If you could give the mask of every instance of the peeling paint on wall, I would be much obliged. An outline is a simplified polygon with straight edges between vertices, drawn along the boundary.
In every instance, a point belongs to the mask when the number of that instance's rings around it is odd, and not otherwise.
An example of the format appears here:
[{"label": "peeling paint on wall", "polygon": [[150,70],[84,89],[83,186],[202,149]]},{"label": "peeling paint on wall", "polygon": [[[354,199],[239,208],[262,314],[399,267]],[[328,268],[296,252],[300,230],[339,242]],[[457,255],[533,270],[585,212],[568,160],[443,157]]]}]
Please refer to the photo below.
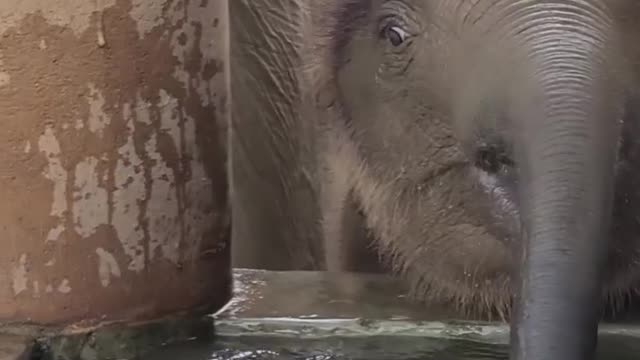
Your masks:
[{"label": "peeling paint on wall", "polygon": [[80,34],[90,26],[90,16],[93,12],[105,9],[115,5],[116,0],[98,0],[88,1],[66,0],[46,1],[48,0],[22,0],[20,1],[0,1],[0,35],[8,29],[17,26],[20,21],[29,14],[40,13],[53,25],[63,26],[68,27],[73,30],[76,34]]},{"label": "peeling paint on wall", "polygon": [[135,116],[137,121],[143,124],[150,125],[152,122],[150,116],[149,109],[151,106],[151,104],[145,101],[141,96],[139,92],[136,95],[135,112]]},{"label": "peeling paint on wall", "polygon": [[126,143],[118,149],[118,158],[114,174],[115,178],[115,189],[113,193],[113,205],[112,224],[125,254],[129,257],[130,261],[127,267],[129,270],[138,272],[143,270],[145,266],[144,235],[140,222],[141,209],[140,205],[146,198],[146,190],[144,174],[144,164],[136,152],[134,141],[135,124],[131,112],[131,105],[126,103],[123,109],[123,117],[127,122]]},{"label": "peeling paint on wall", "polygon": [[[214,198],[211,181],[207,175],[202,163],[202,155],[195,149],[196,139],[196,131],[195,120],[189,116],[185,114],[184,135],[184,140],[186,151],[195,155],[189,160],[189,166],[191,170],[191,180],[186,183],[184,192],[191,205],[187,207],[185,216],[186,222],[185,227],[186,231],[185,238],[194,239],[194,243],[191,247],[192,251],[200,248],[200,241],[205,236],[204,232],[207,228],[207,223],[212,221],[210,214],[203,210],[211,207],[211,199]],[[199,254],[192,253],[187,257],[192,258]]]},{"label": "peeling paint on wall", "polygon": [[44,134],[40,136],[38,144],[40,152],[44,153],[48,161],[48,165],[44,173],[45,178],[53,182],[53,202],[52,200],[50,215],[59,219],[59,223],[47,233],[46,241],[56,241],[65,229],[64,217],[67,210],[66,191],[66,187],[68,175],[61,162],[60,157],[60,145],[54,134],[53,130],[50,126],[45,129]]},{"label": "peeling paint on wall", "polygon": [[[135,102],[123,104],[122,114],[127,124],[126,142],[118,150],[111,203],[109,192],[103,187],[99,172],[100,159],[88,156],[76,164],[73,179],[72,203],[67,204],[66,193],[69,176],[61,163],[60,145],[51,127],[47,128],[39,142],[40,151],[46,154],[49,162],[45,177],[55,183],[51,215],[60,219],[59,223],[49,231],[46,240],[55,241],[65,232],[65,218],[68,209],[72,209],[72,220],[75,232],[84,238],[91,237],[102,224],[112,226],[125,253],[130,259],[127,269],[138,272],[146,267],[145,253],[150,261],[160,256],[175,263],[179,263],[178,240],[186,236],[195,240],[196,247],[211,218],[203,209],[209,208],[212,197],[211,186],[196,147],[196,132],[195,119],[185,113],[177,99],[163,89],[159,89],[159,104],[149,103],[138,94]],[[185,35],[180,39],[173,37],[171,45],[180,65],[174,69],[176,77],[187,89],[195,85],[203,107],[211,101],[210,82],[185,66],[186,58],[193,47],[212,52],[213,27],[200,2],[186,2],[186,13],[180,5],[173,8],[169,19],[175,23],[182,23],[183,31],[175,31],[176,36]],[[110,116],[105,112],[106,100],[100,88],[95,83],[89,83],[87,100],[89,107],[88,120],[76,119],[74,128],[79,131],[85,128],[101,137],[111,123]],[[154,2],[150,9],[147,2],[138,0],[133,2],[131,13],[142,36],[162,23],[162,2]],[[179,189],[175,175],[176,170],[166,162],[159,147],[159,136],[168,136],[179,158],[187,156],[188,161],[179,163],[190,168],[191,179]],[[144,145],[144,154],[139,154],[135,144],[136,124],[153,125],[151,109],[159,113],[160,123],[159,132],[151,134]],[[144,248],[145,232],[140,223],[143,212],[148,225],[149,248]],[[145,179],[142,155],[152,162],[149,179]],[[188,201],[193,204],[181,215],[182,202]],[[48,46],[43,38],[39,47],[44,50]],[[185,17],[198,20],[185,22]]]},{"label": "peeling paint on wall", "polygon": [[132,9],[130,12],[131,17],[136,20],[136,24],[140,38],[142,38],[156,27],[162,25],[164,21],[163,16],[163,2],[150,2],[143,0],[132,0]]},{"label": "peeling paint on wall", "polygon": [[14,267],[12,272],[13,288],[13,292],[15,296],[27,290],[27,285],[28,281],[27,276],[27,271],[26,267],[27,263],[27,254],[22,254],[19,259],[17,266]]},{"label": "peeling paint on wall", "polygon": [[[109,192],[103,185],[108,174],[100,174],[100,159],[92,156],[85,157],[75,165],[72,203],[67,205],[66,190],[69,177],[61,163],[60,145],[50,127],[40,138],[39,145],[40,151],[46,154],[49,162],[44,176],[55,184],[51,215],[59,218],[60,222],[50,230],[46,240],[55,241],[65,230],[65,217],[67,209],[71,208],[74,231],[83,238],[91,237],[101,225],[109,225],[113,227],[126,255],[131,259],[127,269],[138,272],[145,268],[144,232],[139,222],[143,211],[148,222],[149,242],[148,248],[149,260],[154,260],[158,255],[175,263],[179,262],[178,250],[180,239],[186,236],[195,239],[201,238],[207,222],[211,220],[209,216],[203,209],[209,208],[212,197],[211,186],[196,147],[196,128],[194,119],[181,111],[177,100],[161,89],[159,93],[159,104],[152,106],[146,102],[123,105],[123,118],[127,120],[126,141],[118,150],[118,158],[114,172],[114,188],[112,196],[112,213],[109,217]],[[187,163],[191,177],[182,190],[178,188],[175,171],[185,171],[185,169],[173,169],[166,161],[158,145],[158,136],[168,136],[180,159],[188,155]],[[135,148],[136,123],[151,125],[150,108],[159,110],[160,124],[158,133],[152,133],[144,145],[143,156],[151,161],[150,182],[146,183],[144,171],[145,164]],[[101,109],[104,102],[100,95],[89,102],[93,119],[106,117]],[[110,122],[89,121],[91,132],[103,131]],[[180,197],[190,200],[191,206],[181,215]],[[98,90],[92,86],[91,94],[99,94]],[[181,234],[181,229],[186,229],[187,234]],[[181,223],[181,219],[185,219],[186,223]]]},{"label": "peeling paint on wall", "polygon": [[104,97],[99,89],[97,89],[95,84],[89,83],[89,109],[88,126],[90,131],[97,134],[101,136],[104,128],[110,124],[110,120],[109,116],[105,113],[104,109],[105,101]]},{"label": "peeling paint on wall", "polygon": [[175,185],[175,178],[173,172],[168,166],[160,154],[157,148],[157,135],[153,134],[145,146],[147,152],[149,157],[155,164],[151,169],[151,193],[148,204],[147,211],[147,218],[149,221],[149,228],[150,242],[149,247],[150,259],[154,259],[158,246],[162,251],[162,255],[166,258],[177,263],[177,258],[178,244],[175,240],[179,238],[179,209]]},{"label": "peeling paint on wall", "polygon": [[180,63],[184,64],[187,56],[189,56],[193,48],[197,48],[201,52],[204,59],[214,59],[214,61],[201,64],[201,69],[197,72],[185,67],[176,67],[174,76],[184,84],[186,88],[194,87],[203,105],[207,106],[213,100],[215,89],[220,89],[215,84],[218,79],[208,78],[203,75],[212,67],[222,67],[222,61],[216,61],[216,55],[222,52],[224,43],[211,41],[219,30],[214,25],[216,18],[210,15],[220,13],[222,6],[214,1],[201,2],[197,1],[188,1],[185,5],[186,9],[177,6],[173,8],[170,18],[173,23],[182,23],[181,31],[175,31],[171,39],[172,51]]},{"label": "peeling paint on wall", "polygon": [[[225,46],[224,33],[217,28],[223,1],[177,0],[64,0],[58,1],[26,0],[19,2],[0,1],[0,33],[4,53],[0,55],[0,105],[8,104],[12,112],[1,120],[7,131],[0,133],[0,148],[9,156],[0,157],[0,170],[10,172],[8,177],[0,176],[0,197],[12,199],[0,207],[0,224],[15,240],[15,254],[0,256],[0,275],[7,278],[6,292],[21,299],[4,304],[0,288],[0,320],[15,313],[14,308],[31,306],[32,311],[49,318],[61,318],[63,313],[85,316],[86,303],[101,316],[134,308],[167,311],[210,302],[214,290],[208,279],[227,260],[207,250],[226,240],[226,184],[223,150],[216,117],[226,114],[226,80],[223,68]],[[153,301],[151,306],[147,301],[160,291],[179,291],[185,295]],[[23,198],[33,203],[33,212],[15,203]],[[62,311],[52,315],[53,303]],[[51,302],[39,307],[36,299]],[[96,291],[110,296],[93,296]]]},{"label": "peeling paint on wall", "polygon": [[[181,237],[180,230],[180,205],[178,199],[178,193],[174,171],[166,163],[158,149],[158,136],[154,133],[145,145],[149,157],[155,164],[151,170],[151,196],[148,204],[147,217],[149,224],[150,243],[149,248],[150,259],[155,259],[157,248],[160,248],[163,257],[177,263],[178,259],[178,244],[174,240]],[[176,149],[181,149],[177,99],[170,98],[166,92],[161,88],[158,108],[160,112],[160,134],[168,135]]]},{"label": "peeling paint on wall", "polygon": [[76,165],[75,172],[75,180],[73,196],[73,219],[76,232],[85,239],[94,234],[99,226],[108,223],[108,193],[100,184],[98,168],[99,160],[94,157],[87,157]]},{"label": "peeling paint on wall", "polygon": [[[109,219],[109,192],[102,186],[104,175],[99,173],[101,159],[90,156],[83,159],[75,166],[72,203],[67,205],[66,190],[69,177],[61,164],[59,143],[50,128],[45,131],[39,142],[40,151],[47,155],[49,163],[45,176],[54,183],[54,196],[51,215],[61,219],[60,223],[50,230],[46,240],[56,240],[65,229],[64,217],[69,206],[72,210],[74,229],[81,237],[88,238],[94,234],[101,225],[112,225],[130,261],[127,269],[140,272],[145,266],[144,232],[139,223],[141,213],[145,212],[149,230],[148,260],[154,260],[158,255],[177,264],[179,240],[185,236],[195,239],[202,237],[209,215],[202,210],[210,206],[212,195],[209,181],[195,146],[196,138],[195,119],[181,112],[177,100],[161,89],[159,93],[160,102],[155,107],[145,102],[123,105],[123,116],[127,121],[126,143],[118,149],[118,158],[114,172],[115,186],[112,196],[112,215]],[[158,135],[168,136],[179,157],[189,156],[189,162],[185,163],[193,176],[183,190],[178,189],[174,169],[168,165],[158,147]],[[152,162],[150,170],[150,183],[146,184],[143,161],[135,148],[136,123],[151,125],[150,107],[160,111],[160,132],[151,134],[144,146],[144,156]],[[105,100],[99,95],[89,102],[92,113],[90,119],[107,119],[101,109]],[[179,196],[187,198],[192,204],[182,216],[188,224],[181,224]],[[89,121],[89,129],[93,132],[103,131],[109,125],[109,121]],[[91,87],[91,94],[100,94],[96,87]],[[180,234],[185,227],[189,234]]]},{"label": "peeling paint on wall", "polygon": [[102,248],[95,249],[98,256],[98,272],[101,284],[103,287],[107,287],[110,285],[112,276],[115,277],[120,278],[121,274],[119,266],[115,257],[110,253]]}]

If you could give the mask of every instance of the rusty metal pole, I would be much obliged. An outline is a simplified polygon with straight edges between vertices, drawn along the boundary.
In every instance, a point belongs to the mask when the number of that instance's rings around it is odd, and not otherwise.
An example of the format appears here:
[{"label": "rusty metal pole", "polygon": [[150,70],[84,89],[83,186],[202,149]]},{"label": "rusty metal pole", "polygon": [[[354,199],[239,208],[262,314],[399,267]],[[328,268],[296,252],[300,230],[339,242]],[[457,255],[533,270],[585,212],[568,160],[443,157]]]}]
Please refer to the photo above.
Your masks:
[{"label": "rusty metal pole", "polygon": [[215,311],[229,299],[231,283],[229,253],[229,220],[226,172],[226,131],[228,92],[228,35],[227,0],[80,0],[52,1],[0,1],[0,322],[51,325],[113,321],[151,320],[182,311]]}]

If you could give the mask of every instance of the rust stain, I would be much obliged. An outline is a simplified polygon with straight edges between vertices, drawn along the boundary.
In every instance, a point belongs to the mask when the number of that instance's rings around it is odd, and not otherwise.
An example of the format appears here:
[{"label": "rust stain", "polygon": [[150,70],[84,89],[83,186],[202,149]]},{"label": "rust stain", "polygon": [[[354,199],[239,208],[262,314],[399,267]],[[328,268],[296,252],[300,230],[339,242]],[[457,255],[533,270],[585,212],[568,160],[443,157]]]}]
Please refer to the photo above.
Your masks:
[{"label": "rust stain", "polygon": [[[0,288],[0,321],[65,322],[90,319],[149,318],[202,305],[221,306],[229,295],[229,228],[226,169],[226,75],[221,42],[225,42],[221,27],[212,27],[202,6],[211,11],[212,4],[194,0],[157,0],[154,4],[162,17],[149,20],[131,18],[139,9],[140,1],[117,0],[114,5],[90,16],[84,31],[49,22],[41,12],[27,15],[12,27],[5,29],[0,42],[0,119],[4,130],[0,134],[0,215],[0,238],[6,251],[0,252],[0,280],[7,279]],[[101,45],[96,42],[97,32],[105,36]]]}]

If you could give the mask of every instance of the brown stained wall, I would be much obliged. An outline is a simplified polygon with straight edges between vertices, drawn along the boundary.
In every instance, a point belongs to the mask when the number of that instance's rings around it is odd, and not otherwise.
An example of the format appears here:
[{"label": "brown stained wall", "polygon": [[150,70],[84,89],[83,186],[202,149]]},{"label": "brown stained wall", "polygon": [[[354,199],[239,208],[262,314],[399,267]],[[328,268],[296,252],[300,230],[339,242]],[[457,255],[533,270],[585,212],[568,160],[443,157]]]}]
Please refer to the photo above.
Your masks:
[{"label": "brown stained wall", "polygon": [[229,223],[225,162],[228,74],[226,0],[54,0],[0,1],[0,321],[63,322],[87,319],[151,318],[178,310],[202,306],[215,309],[228,299],[230,284],[228,255]]}]

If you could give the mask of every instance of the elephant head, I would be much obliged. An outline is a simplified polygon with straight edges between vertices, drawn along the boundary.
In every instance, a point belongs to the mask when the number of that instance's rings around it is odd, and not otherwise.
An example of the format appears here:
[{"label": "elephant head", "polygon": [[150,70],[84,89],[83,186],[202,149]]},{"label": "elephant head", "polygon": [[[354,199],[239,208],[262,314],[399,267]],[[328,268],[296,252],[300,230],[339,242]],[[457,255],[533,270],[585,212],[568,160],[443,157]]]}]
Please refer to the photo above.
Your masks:
[{"label": "elephant head", "polygon": [[310,77],[321,90],[320,103],[327,108],[331,137],[343,138],[335,171],[346,172],[382,254],[389,256],[395,269],[413,281],[415,293],[424,298],[449,300],[466,309],[485,310],[509,317],[512,325],[512,359],[542,359],[583,360],[593,357],[604,299],[632,291],[638,276],[638,225],[623,214],[639,206],[632,185],[639,174],[633,132],[640,118],[635,118],[638,47],[631,39],[640,32],[635,18],[640,18],[640,4],[635,0],[349,0],[319,2],[315,22]]}]

